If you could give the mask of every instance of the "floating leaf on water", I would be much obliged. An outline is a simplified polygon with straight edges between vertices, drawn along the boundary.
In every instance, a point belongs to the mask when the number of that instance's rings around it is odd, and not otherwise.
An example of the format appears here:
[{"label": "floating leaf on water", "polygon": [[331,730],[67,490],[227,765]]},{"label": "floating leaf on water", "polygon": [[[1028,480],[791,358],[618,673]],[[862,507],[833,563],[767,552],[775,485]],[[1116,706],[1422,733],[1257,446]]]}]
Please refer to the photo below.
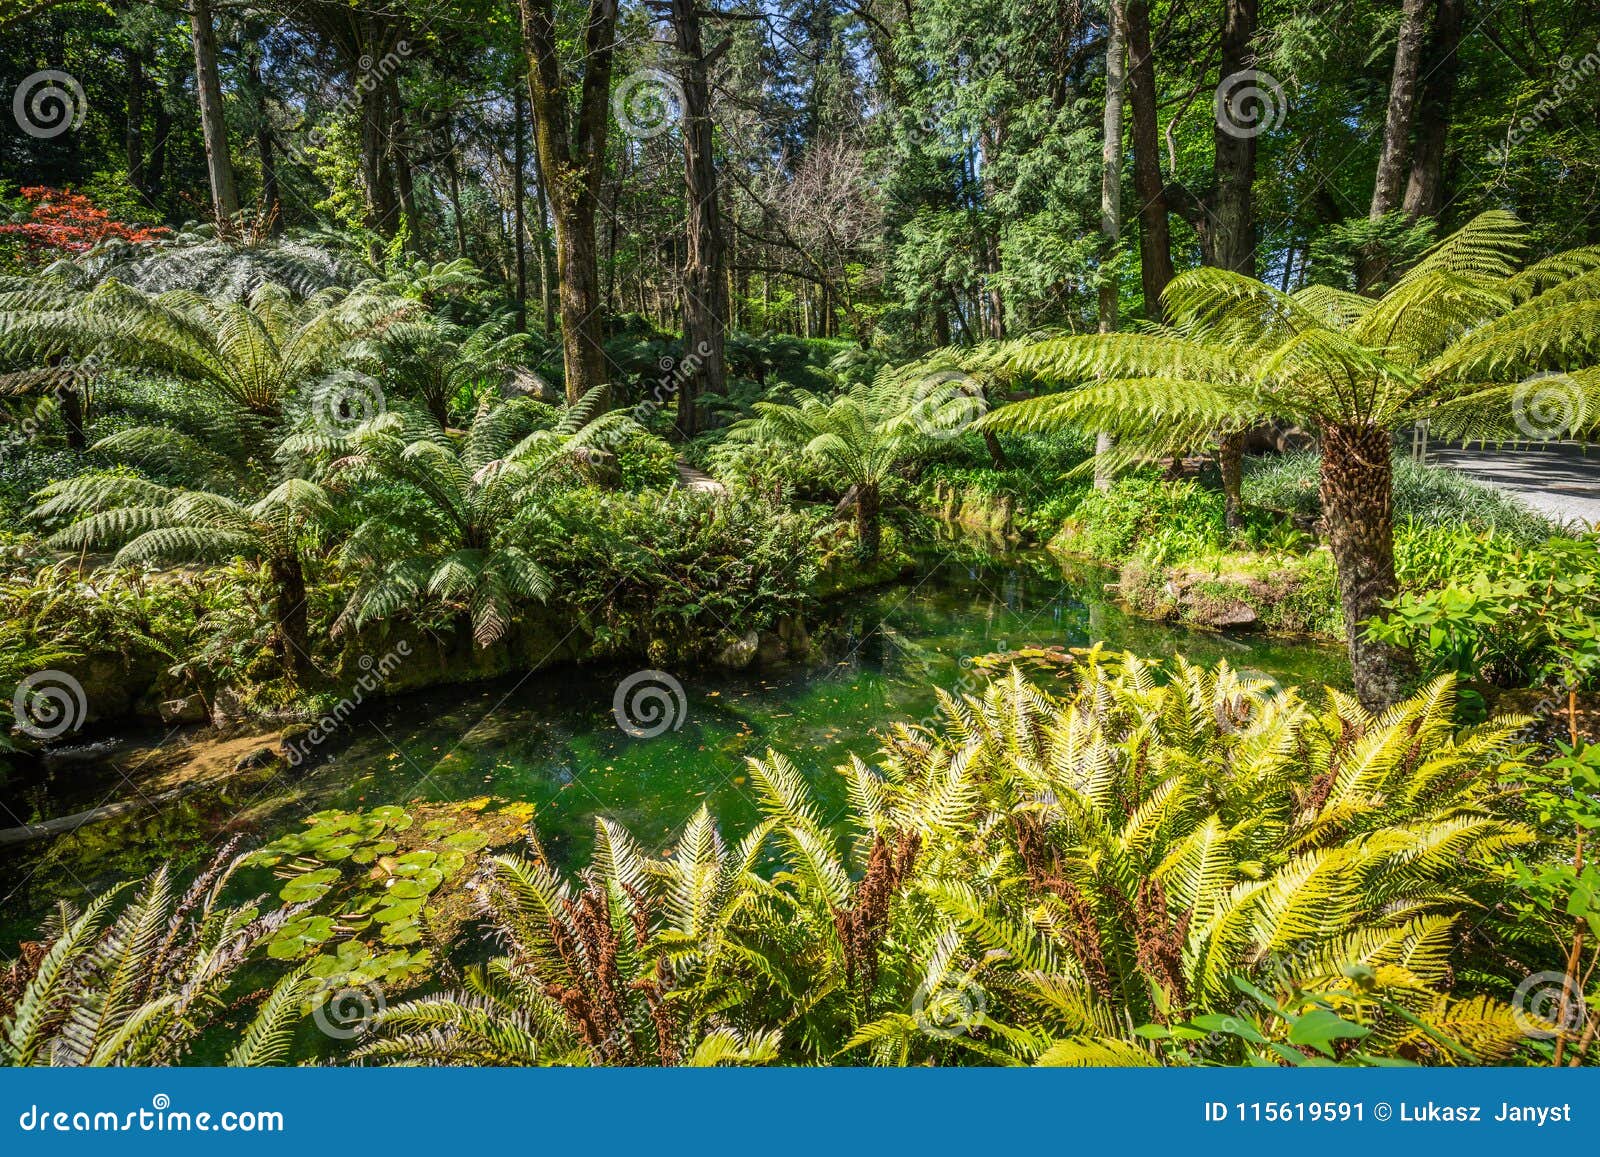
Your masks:
[{"label": "floating leaf on water", "polygon": [[388,924],[396,921],[413,917],[422,908],[422,901],[419,897],[410,899],[399,899],[378,910],[373,917],[374,921],[381,924]]},{"label": "floating leaf on water", "polygon": [[394,899],[417,898],[425,897],[441,884],[445,874],[435,866],[418,871],[415,875],[396,880],[387,890],[387,895]]},{"label": "floating leaf on water", "polygon": [[401,945],[416,943],[421,940],[421,932],[414,918],[409,917],[389,924],[385,929],[383,938],[386,943]]},{"label": "floating leaf on water", "polygon": [[410,827],[413,821],[411,816],[402,808],[396,805],[383,805],[373,809],[367,814],[374,820],[397,831],[403,831]]},{"label": "floating leaf on water", "polygon": [[333,883],[339,879],[341,874],[337,868],[323,868],[294,877],[279,891],[280,898],[287,904],[312,903],[322,898],[331,888]]},{"label": "floating leaf on water", "polygon": [[418,850],[398,857],[395,862],[395,870],[397,874],[406,875],[413,875],[425,869],[433,866],[438,857],[436,853],[428,850]]},{"label": "floating leaf on water", "polygon": [[475,830],[463,830],[445,838],[444,843],[448,848],[456,849],[468,853],[479,851],[488,846],[491,841],[490,836],[483,832]]},{"label": "floating leaf on water", "polygon": [[298,958],[327,940],[333,933],[333,920],[328,916],[303,915],[290,919],[278,932],[269,943],[267,952],[270,957],[285,960]]}]

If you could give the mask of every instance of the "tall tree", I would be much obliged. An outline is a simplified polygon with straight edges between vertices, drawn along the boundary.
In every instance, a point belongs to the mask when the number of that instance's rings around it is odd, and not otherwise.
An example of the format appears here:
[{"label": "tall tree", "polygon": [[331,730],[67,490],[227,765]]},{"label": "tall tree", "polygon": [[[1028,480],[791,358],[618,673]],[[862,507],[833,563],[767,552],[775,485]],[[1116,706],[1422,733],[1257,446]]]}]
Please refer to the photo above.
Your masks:
[{"label": "tall tree", "polygon": [[671,0],[671,15],[683,101],[683,138],[685,169],[687,261],[683,273],[683,299],[686,358],[696,359],[682,375],[677,402],[677,430],[685,440],[698,432],[697,397],[704,393],[726,393],[724,339],[728,309],[726,250],[722,233],[719,194],[714,156],[708,68],[732,41],[726,40],[709,55],[705,51],[696,0]]},{"label": "tall tree", "polygon": [[196,86],[214,215],[220,228],[226,229],[238,213],[239,207],[226,127],[226,121],[218,72],[218,48],[210,0],[189,0],[188,12],[192,33],[196,70]]},{"label": "tall tree", "polygon": [[[1411,134],[1417,100],[1418,81],[1429,0],[1403,0],[1383,132],[1368,219],[1376,222],[1399,208],[1407,174]],[[1389,259],[1382,246],[1371,242],[1362,251],[1358,272],[1358,287],[1364,292],[1375,292],[1388,274]]]},{"label": "tall tree", "polygon": [[611,77],[616,38],[616,0],[589,0],[582,30],[583,55],[575,105],[568,79],[575,70],[562,63],[554,0],[518,0],[541,176],[555,226],[566,396],[573,405],[591,390],[607,387],[609,374],[602,344],[604,335],[595,224],[605,163]]},{"label": "tall tree", "polygon": [[1411,219],[1437,216],[1443,204],[1446,145],[1460,66],[1459,52],[1464,20],[1464,0],[1437,0],[1432,30],[1423,67],[1422,88],[1418,103],[1417,126],[1412,148],[1410,170],[1402,206]]},{"label": "tall tree", "polygon": [[[1108,7],[1101,196],[1101,223],[1102,247],[1098,309],[1098,328],[1101,333],[1113,333],[1117,324],[1119,285],[1111,271],[1121,230],[1122,144],[1124,89],[1126,78],[1126,57],[1121,0],[1111,0]],[[1113,447],[1110,435],[1102,431],[1096,437],[1096,456],[1103,456]],[[1102,490],[1109,489],[1112,474],[1097,464],[1094,484]]]},{"label": "tall tree", "polygon": [[1151,40],[1149,0],[1125,0],[1122,11],[1128,58],[1127,100],[1131,112],[1134,161],[1134,192],[1139,205],[1141,277],[1145,313],[1151,320],[1160,320],[1162,294],[1174,275],[1167,201],[1161,173],[1155,60]]}]

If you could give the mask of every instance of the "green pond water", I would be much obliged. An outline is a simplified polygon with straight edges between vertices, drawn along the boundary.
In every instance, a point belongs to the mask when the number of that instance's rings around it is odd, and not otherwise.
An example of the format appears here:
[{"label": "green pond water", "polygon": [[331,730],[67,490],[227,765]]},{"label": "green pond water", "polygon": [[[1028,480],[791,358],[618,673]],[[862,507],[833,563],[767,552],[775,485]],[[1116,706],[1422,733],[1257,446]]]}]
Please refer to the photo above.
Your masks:
[{"label": "green pond water", "polygon": [[[898,719],[925,720],[935,708],[935,689],[975,690],[978,684],[963,659],[1027,645],[1084,646],[1096,640],[1154,658],[1181,653],[1203,664],[1222,659],[1293,684],[1348,683],[1342,651],[1322,646],[1259,636],[1193,631],[1131,618],[1104,600],[1104,574],[1036,557],[929,559],[909,581],[834,603],[817,635],[825,655],[807,663],[671,671],[685,692],[675,728],[645,739],[623,733],[613,713],[615,690],[638,664],[559,669],[491,684],[415,694],[371,705],[334,732],[295,781],[260,790],[191,795],[166,808],[97,824],[56,841],[0,850],[0,921],[8,950],[54,900],[140,874],[161,860],[202,861],[224,827],[242,828],[255,844],[296,829],[312,811],[490,796],[532,802],[551,858],[572,867],[587,861],[595,816],[606,815],[626,825],[645,848],[665,852],[688,815],[705,802],[730,837],[752,826],[758,815],[743,759],[777,749],[808,775],[826,814],[843,817],[845,781],[833,770],[853,752],[870,761],[878,744],[872,731]],[[8,788],[8,808],[31,820],[69,814],[118,795],[119,761],[115,758],[58,769],[45,785]],[[132,748],[162,738],[148,734],[121,737]]]}]

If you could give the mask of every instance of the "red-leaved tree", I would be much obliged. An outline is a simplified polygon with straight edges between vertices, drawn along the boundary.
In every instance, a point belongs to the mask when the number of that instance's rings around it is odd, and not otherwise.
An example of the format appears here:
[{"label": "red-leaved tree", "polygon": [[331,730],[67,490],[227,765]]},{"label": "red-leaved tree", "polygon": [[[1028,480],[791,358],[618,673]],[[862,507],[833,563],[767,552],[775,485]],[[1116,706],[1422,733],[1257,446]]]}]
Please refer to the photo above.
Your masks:
[{"label": "red-leaved tree", "polygon": [[21,188],[21,195],[32,207],[28,221],[0,226],[0,235],[19,236],[32,257],[42,259],[56,252],[81,253],[108,239],[142,242],[156,240],[170,233],[168,227],[131,224],[113,219],[108,212],[96,206],[87,196],[67,190],[38,186]]}]

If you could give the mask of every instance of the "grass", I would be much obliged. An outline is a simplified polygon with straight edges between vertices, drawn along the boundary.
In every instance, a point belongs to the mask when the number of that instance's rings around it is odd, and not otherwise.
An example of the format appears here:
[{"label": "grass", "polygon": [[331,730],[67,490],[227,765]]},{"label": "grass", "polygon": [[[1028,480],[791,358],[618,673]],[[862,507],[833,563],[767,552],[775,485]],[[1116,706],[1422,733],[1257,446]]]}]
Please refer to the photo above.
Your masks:
[{"label": "grass", "polygon": [[[1451,469],[1415,463],[1408,455],[1396,455],[1394,462],[1395,517],[1398,524],[1410,521],[1459,524],[1481,531],[1491,530],[1521,545],[1535,545],[1559,531],[1559,527],[1512,496]],[[1312,516],[1319,515],[1318,488],[1319,454],[1298,451],[1278,457],[1247,459],[1244,486],[1245,504]]]}]

